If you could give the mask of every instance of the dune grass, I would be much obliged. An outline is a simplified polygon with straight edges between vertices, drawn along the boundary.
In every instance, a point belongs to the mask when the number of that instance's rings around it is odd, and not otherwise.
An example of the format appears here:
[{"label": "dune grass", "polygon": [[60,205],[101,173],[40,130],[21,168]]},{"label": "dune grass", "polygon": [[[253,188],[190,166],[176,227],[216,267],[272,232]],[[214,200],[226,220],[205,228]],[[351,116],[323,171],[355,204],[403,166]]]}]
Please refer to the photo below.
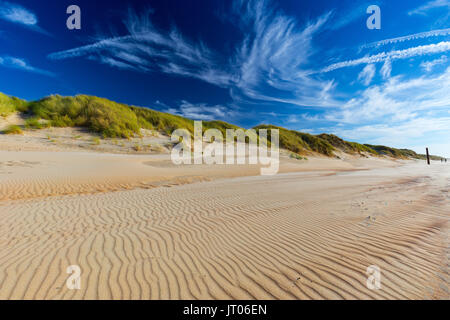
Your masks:
[{"label": "dune grass", "polygon": [[171,134],[174,130],[183,128],[187,130],[192,133],[194,129],[194,121],[180,116],[174,115],[153,110],[145,108],[132,106],[130,108],[134,113],[136,115],[139,126],[142,128],[150,130],[156,130],[167,134]]},{"label": "dune grass", "polygon": [[10,126],[2,132],[5,134],[10,135],[14,135],[23,134],[23,131],[20,126],[14,125],[10,125]]},{"label": "dune grass", "polygon": [[25,127],[28,129],[39,129],[46,128],[50,127],[50,123],[40,121],[40,119],[36,117],[31,117],[33,118],[28,118],[25,122]]},{"label": "dune grass", "polygon": [[[389,147],[380,145],[371,145],[368,144],[364,145],[378,152],[379,154],[392,157],[401,159],[405,159],[409,158],[408,152],[402,151],[399,149]],[[415,154],[415,152],[411,150],[414,154]]]},{"label": "dune grass", "polygon": [[[423,154],[419,154],[412,150],[408,149],[400,149],[379,145],[365,145],[375,150],[379,153],[383,155],[388,156],[399,159],[414,159],[425,160],[427,155]],[[430,155],[430,159],[440,161],[441,159],[445,159],[445,158],[438,156],[434,155]]]},{"label": "dune grass", "polygon": [[63,97],[58,95],[54,95],[32,103],[30,104],[30,108],[33,114],[40,118],[49,120],[52,126],[59,127],[70,127],[74,126],[87,127],[93,131],[99,133],[105,137],[116,138],[114,137],[128,138],[138,133],[140,128],[136,114],[127,106],[101,98],[89,96],[81,95],[74,97]]},{"label": "dune grass", "polygon": [[27,110],[28,108],[28,103],[25,101],[15,97],[8,96],[2,93],[0,93],[0,116],[5,117],[15,112],[23,112]]},{"label": "dune grass", "polygon": [[279,129],[280,148],[283,148],[295,153],[300,154],[304,154],[310,151],[319,153],[328,156],[333,156],[333,152],[335,149],[330,143],[325,140],[313,135],[283,128],[271,125],[259,125],[253,129],[268,129],[268,139],[270,142],[271,136],[271,129]]},{"label": "dune grass", "polygon": [[360,154],[364,152],[376,155],[378,154],[378,152],[367,146],[354,142],[349,142],[342,139],[335,135],[331,134],[321,134],[316,137],[318,137],[329,142],[332,146],[343,151],[347,153],[354,153],[352,154],[358,153]]}]

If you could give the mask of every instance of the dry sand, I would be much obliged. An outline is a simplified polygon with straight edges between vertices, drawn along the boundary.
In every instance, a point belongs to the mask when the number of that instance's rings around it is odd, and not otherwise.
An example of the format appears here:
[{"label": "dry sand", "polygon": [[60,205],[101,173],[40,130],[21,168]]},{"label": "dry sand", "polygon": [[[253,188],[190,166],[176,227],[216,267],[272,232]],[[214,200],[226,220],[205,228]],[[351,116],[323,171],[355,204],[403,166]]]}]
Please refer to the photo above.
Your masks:
[{"label": "dry sand", "polygon": [[[26,140],[33,148],[18,150],[3,137],[0,143],[4,151],[0,151],[0,299],[384,299],[449,299],[448,279],[450,196],[450,165],[438,163],[427,166],[423,162],[349,157],[342,159],[310,158],[306,162],[283,157],[279,175],[262,177],[257,166],[174,166],[167,155],[124,155],[75,150],[68,148],[36,151],[36,140]],[[381,290],[369,290],[366,286],[366,267],[377,264],[381,269]],[[80,290],[68,290],[66,268],[76,264],[82,269]]]}]

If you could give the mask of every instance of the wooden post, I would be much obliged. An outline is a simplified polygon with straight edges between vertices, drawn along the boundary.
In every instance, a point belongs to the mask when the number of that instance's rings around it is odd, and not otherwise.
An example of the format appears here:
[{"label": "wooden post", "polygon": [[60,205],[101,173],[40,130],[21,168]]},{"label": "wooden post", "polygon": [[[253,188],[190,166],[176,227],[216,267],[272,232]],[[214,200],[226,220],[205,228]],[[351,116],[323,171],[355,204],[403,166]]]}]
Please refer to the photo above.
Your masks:
[{"label": "wooden post", "polygon": [[427,163],[429,166],[430,164],[430,160],[429,151],[427,147],[426,149]]}]

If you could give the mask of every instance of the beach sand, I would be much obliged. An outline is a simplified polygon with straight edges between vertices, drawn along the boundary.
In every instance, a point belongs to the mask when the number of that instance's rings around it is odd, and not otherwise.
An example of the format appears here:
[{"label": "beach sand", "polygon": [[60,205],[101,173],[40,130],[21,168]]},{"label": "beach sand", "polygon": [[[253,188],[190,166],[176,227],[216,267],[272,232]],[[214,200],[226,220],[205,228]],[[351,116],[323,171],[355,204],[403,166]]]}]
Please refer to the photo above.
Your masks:
[{"label": "beach sand", "polygon": [[[434,162],[428,167],[424,161],[393,161],[388,159],[349,157],[344,159],[310,158],[306,161],[282,157],[279,175],[259,176],[259,167],[246,165],[234,166],[174,166],[167,154],[143,155],[113,154],[79,150],[40,150],[10,147],[0,153],[0,299],[449,299],[448,282],[450,195],[450,165]],[[70,275],[65,272],[71,264],[81,267],[81,290],[69,290],[65,283]],[[381,269],[381,289],[368,290],[366,269],[373,264]]]}]

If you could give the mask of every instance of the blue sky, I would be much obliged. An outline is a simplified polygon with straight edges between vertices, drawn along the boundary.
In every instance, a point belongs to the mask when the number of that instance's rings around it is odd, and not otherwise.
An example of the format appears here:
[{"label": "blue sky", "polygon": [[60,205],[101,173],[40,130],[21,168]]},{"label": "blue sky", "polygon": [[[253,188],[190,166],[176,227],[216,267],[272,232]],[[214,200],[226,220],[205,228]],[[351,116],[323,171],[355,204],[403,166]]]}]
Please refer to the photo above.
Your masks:
[{"label": "blue sky", "polygon": [[[52,94],[70,95],[91,94],[126,103],[178,114],[195,119],[217,119],[248,127],[263,123],[269,123],[316,134],[324,132],[336,134],[346,139],[360,142],[410,148],[422,153],[427,145],[434,154],[450,156],[450,0],[411,1],[325,1],[273,0],[111,1],[34,1],[0,1],[0,92],[28,99],[35,99]],[[82,15],[82,30],[68,30],[66,26],[66,8],[73,4],[79,5]],[[381,30],[368,30],[366,8],[377,4],[381,10]]]}]

